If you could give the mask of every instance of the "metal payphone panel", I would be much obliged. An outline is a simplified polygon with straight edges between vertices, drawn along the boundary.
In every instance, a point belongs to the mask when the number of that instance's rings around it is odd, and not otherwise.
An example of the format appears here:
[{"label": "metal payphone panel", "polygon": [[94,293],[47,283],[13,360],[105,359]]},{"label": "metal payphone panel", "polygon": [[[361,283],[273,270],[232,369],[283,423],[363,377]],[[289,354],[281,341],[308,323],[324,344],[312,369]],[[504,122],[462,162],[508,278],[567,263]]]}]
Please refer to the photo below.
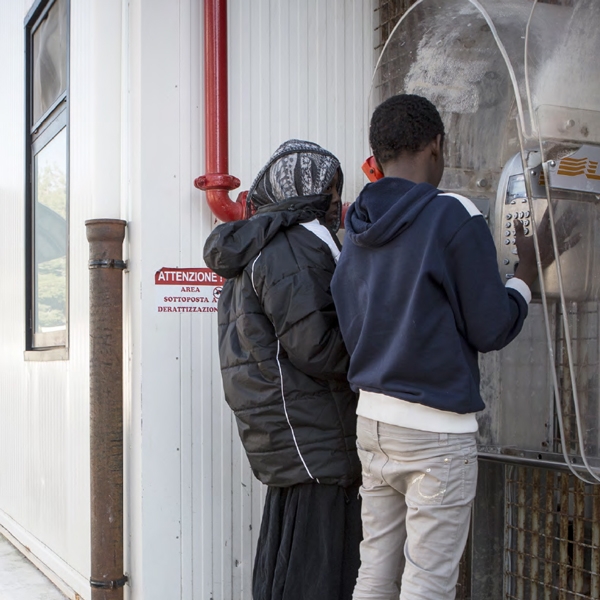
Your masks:
[{"label": "metal payphone panel", "polygon": [[479,416],[481,451],[489,455],[559,462],[600,481],[600,427],[600,169],[600,81],[596,64],[600,42],[600,3],[596,0],[555,0],[546,3],[527,0],[416,0],[389,36],[375,69],[370,98],[371,108],[395,93],[416,93],[427,97],[437,106],[448,132],[444,147],[446,169],[440,188],[472,198],[487,218],[496,243],[500,275],[505,282],[514,276],[517,259],[513,218],[520,218],[532,236],[547,211],[555,241],[568,221],[578,243],[569,246],[533,286],[529,315],[521,334],[504,350],[480,356],[481,392],[488,408]]},{"label": "metal payphone panel", "polygon": [[[515,155],[504,167],[497,192],[492,227],[497,247],[500,274],[506,280],[513,277],[518,258],[514,241],[514,217],[524,222],[526,234],[531,235],[550,205],[552,218],[558,237],[564,223],[569,222],[570,234],[578,240],[543,272],[543,291],[538,281],[532,288],[533,298],[526,323],[520,336],[496,357],[481,357],[482,371],[492,373],[485,392],[491,406],[480,419],[483,452],[507,454],[514,452],[516,456],[561,461],[563,450],[575,465],[585,457],[589,465],[597,468],[600,446],[600,391],[598,371],[600,348],[600,197],[600,177],[596,171],[600,156],[600,146],[573,140],[542,139],[539,150],[526,151],[527,168],[523,170],[521,154]],[[555,120],[549,125],[547,120],[540,124],[540,130],[557,127]],[[493,410],[494,399],[500,402],[502,411]],[[564,109],[555,109],[552,114],[563,116]],[[595,122],[595,115],[589,113],[586,122]],[[590,128],[583,128],[589,137]]]},{"label": "metal payphone panel", "polygon": [[499,269],[502,279],[506,281],[514,276],[515,269],[518,262],[514,223],[514,219],[519,218],[524,223],[524,232],[527,236],[531,236],[532,224],[532,206],[526,190],[525,178],[520,154],[513,157],[504,168],[498,187],[496,202],[496,217],[494,223]]},{"label": "metal payphone panel", "polygon": [[[559,160],[549,162],[549,188],[553,204],[553,216],[559,237],[566,232],[568,240],[580,240],[560,254],[561,282],[554,264],[543,271],[544,289],[547,298],[554,300],[559,299],[561,283],[565,300],[580,301],[594,299],[600,297],[600,204],[597,195],[585,189],[585,182],[567,179],[571,175],[554,175],[559,173],[584,171],[584,167],[577,166],[573,169],[570,165],[590,164],[589,158],[577,159],[578,155],[594,156],[600,152],[600,147],[583,146]],[[516,154],[504,168],[497,191],[495,217],[493,228],[497,249],[499,270],[504,281],[512,278],[518,263],[513,219],[518,218],[523,222],[525,234],[531,237],[534,225],[541,222],[548,207],[548,196],[540,152],[528,152],[529,167],[523,171],[521,156]],[[533,297],[539,301],[542,291],[538,280],[532,288]],[[561,188],[555,185],[560,179]],[[600,176],[598,176],[598,186],[600,189]]]}]

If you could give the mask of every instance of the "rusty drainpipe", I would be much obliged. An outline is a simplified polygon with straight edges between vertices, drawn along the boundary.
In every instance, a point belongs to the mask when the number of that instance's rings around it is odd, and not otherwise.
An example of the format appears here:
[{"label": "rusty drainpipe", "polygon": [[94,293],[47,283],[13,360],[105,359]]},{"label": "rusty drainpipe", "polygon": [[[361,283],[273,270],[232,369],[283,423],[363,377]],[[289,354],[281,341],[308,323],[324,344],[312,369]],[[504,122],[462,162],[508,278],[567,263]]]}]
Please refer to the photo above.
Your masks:
[{"label": "rusty drainpipe", "polygon": [[126,265],[122,259],[122,251],[126,222],[114,219],[86,220],[86,233],[89,244],[90,348],[90,447],[91,511],[91,600],[123,600],[123,588],[128,578],[124,575],[123,552],[123,363],[122,272]]}]

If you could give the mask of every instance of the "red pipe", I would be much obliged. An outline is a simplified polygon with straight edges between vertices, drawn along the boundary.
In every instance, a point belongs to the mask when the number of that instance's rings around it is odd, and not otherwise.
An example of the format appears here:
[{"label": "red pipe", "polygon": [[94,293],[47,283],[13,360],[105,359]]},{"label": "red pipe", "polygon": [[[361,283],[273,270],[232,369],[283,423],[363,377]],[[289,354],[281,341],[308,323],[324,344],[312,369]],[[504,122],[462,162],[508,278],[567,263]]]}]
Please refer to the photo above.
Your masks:
[{"label": "red pipe", "polygon": [[228,82],[227,59],[227,0],[204,0],[204,26],[205,48],[204,80],[205,94],[205,160],[206,174],[195,179],[194,186],[206,192],[207,203],[214,214],[220,221],[230,221],[243,219],[246,213],[245,204],[246,193],[242,191],[235,202],[230,199],[229,192],[240,186],[240,180],[228,173]]},{"label": "red pipe", "polygon": [[[240,180],[228,173],[228,81],[227,58],[227,0],[204,0],[204,27],[205,49],[204,53],[205,121],[205,160],[206,174],[195,179],[194,183],[195,187],[206,192],[207,203],[215,216],[222,221],[240,220],[249,216],[246,211],[246,201],[247,191],[241,192],[236,201],[232,201],[229,196],[230,191],[240,186]],[[342,228],[349,204],[343,204],[342,213]]]}]

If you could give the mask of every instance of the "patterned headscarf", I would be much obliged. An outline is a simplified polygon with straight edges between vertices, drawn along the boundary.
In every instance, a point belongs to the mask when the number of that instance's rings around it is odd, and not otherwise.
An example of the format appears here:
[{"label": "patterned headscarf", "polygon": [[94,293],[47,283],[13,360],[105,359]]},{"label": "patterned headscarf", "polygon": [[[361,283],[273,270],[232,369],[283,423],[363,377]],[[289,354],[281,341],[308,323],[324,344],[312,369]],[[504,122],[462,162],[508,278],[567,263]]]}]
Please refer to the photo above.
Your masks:
[{"label": "patterned headscarf", "polygon": [[343,186],[343,176],[339,160],[332,154],[315,143],[293,139],[283,143],[275,152],[265,167],[259,172],[250,189],[247,197],[248,209],[256,209],[269,204],[277,204],[290,198],[318,195],[323,193],[330,186],[335,174],[339,172],[336,188],[341,197]]}]

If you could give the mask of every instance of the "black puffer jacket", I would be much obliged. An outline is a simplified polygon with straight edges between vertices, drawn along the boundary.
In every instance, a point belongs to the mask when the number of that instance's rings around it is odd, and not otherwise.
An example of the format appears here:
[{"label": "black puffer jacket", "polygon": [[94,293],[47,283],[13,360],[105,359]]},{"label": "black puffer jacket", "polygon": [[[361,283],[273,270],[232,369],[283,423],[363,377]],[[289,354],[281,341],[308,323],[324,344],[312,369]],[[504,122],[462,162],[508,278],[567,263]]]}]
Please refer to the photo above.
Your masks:
[{"label": "black puffer jacket", "polygon": [[335,261],[327,244],[298,223],[314,220],[314,206],[328,206],[329,196],[289,199],[248,220],[222,224],[207,239],[204,250],[206,264],[228,280],[223,288],[218,307],[219,349],[225,396],[236,417],[241,438],[255,476],[264,483],[273,486],[287,486],[314,481],[347,486],[359,479],[360,468],[356,450],[355,428],[357,399],[345,379],[349,360],[340,332],[330,290]]}]

